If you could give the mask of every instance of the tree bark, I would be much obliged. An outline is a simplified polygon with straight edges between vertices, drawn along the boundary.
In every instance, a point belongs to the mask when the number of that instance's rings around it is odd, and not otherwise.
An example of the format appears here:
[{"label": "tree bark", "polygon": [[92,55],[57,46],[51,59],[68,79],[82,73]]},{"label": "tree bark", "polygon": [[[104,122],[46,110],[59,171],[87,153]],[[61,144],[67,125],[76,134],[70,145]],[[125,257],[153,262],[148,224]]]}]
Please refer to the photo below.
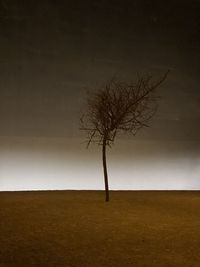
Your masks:
[{"label": "tree bark", "polygon": [[108,178],[107,169],[106,154],[106,139],[104,139],[103,142],[102,151],[103,167],[104,174],[105,190],[105,194],[106,196],[105,201],[108,202],[109,200],[109,191]]}]

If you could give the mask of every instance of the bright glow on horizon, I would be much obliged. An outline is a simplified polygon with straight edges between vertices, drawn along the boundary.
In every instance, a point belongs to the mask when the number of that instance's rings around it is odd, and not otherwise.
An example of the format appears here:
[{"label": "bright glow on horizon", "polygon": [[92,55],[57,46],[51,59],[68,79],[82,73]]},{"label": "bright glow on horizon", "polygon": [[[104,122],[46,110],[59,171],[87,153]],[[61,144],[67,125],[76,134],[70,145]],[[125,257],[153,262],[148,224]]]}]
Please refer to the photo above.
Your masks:
[{"label": "bright glow on horizon", "polygon": [[[97,146],[87,150],[79,141],[71,139],[70,140],[54,138],[49,139],[31,138],[1,138],[0,155],[0,191],[31,190],[65,190],[69,189],[84,190],[104,190],[103,170],[101,159],[101,149]],[[110,189],[117,190],[200,190],[200,151],[194,149],[196,144],[183,143],[178,142],[168,143],[161,147],[161,142],[155,141],[135,142],[128,140],[128,142],[119,142],[112,150],[108,150],[108,168]],[[182,149],[186,146],[193,145],[194,147],[187,151]]]}]

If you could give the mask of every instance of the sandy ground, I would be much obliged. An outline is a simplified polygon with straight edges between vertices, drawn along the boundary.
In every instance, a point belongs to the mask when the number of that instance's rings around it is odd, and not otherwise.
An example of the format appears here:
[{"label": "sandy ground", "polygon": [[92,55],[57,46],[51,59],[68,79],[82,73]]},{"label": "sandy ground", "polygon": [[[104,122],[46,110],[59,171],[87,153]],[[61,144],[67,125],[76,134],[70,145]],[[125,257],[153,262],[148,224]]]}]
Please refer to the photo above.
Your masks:
[{"label": "sandy ground", "polygon": [[104,192],[96,191],[47,191],[45,192],[0,192],[0,266],[20,266],[39,266],[46,267],[67,266],[116,267],[121,266],[130,267],[185,267],[200,267],[200,192],[178,192],[154,191],[111,192],[111,202],[104,203]]}]

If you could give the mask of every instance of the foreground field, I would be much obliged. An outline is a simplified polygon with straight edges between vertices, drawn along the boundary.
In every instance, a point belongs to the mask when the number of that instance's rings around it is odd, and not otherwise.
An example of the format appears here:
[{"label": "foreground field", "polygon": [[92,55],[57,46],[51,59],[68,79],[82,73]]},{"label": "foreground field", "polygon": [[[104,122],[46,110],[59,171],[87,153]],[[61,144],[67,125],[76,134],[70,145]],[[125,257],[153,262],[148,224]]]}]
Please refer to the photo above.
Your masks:
[{"label": "foreground field", "polygon": [[0,193],[0,267],[25,266],[36,266],[49,267],[64,266],[69,267],[73,266],[110,267],[130,267],[180,267],[200,267],[200,192],[143,192],[111,192],[111,202],[105,204],[103,192],[95,191],[47,191],[45,192],[14,192],[10,193],[4,192]]}]

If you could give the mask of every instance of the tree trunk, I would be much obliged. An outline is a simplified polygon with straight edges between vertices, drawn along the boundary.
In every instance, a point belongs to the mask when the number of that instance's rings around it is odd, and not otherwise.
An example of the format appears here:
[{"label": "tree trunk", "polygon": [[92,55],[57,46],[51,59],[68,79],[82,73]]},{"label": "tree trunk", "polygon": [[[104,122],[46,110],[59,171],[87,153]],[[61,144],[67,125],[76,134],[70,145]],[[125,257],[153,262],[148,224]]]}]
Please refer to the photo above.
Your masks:
[{"label": "tree trunk", "polygon": [[106,197],[105,201],[108,202],[109,200],[109,193],[108,178],[107,170],[106,155],[106,139],[103,140],[102,152],[103,166],[104,174],[105,190]]}]

